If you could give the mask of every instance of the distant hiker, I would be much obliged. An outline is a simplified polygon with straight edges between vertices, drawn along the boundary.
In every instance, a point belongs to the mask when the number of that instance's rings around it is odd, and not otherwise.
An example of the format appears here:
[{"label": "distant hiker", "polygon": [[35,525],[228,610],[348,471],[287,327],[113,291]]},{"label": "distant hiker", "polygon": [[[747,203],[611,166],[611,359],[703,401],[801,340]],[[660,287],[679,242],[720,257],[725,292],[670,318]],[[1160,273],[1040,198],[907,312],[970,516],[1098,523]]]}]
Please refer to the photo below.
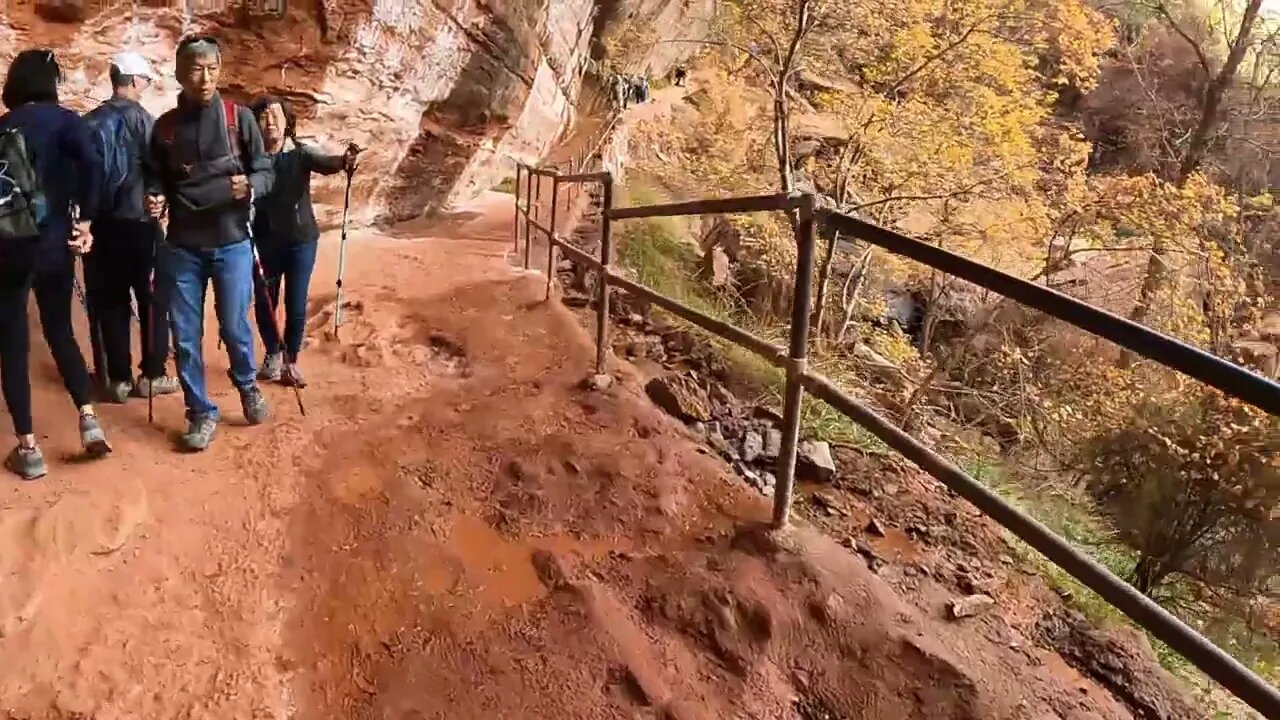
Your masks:
[{"label": "distant hiker", "polygon": [[[255,310],[259,334],[266,352],[257,378],[300,387],[305,387],[305,380],[297,364],[306,327],[309,284],[315,262],[320,232],[314,214],[310,191],[311,173],[330,175],[343,171],[354,173],[356,166],[356,150],[353,144],[341,155],[328,154],[316,147],[299,143],[296,137],[296,118],[289,104],[283,99],[268,95],[254,100],[250,107],[261,127],[266,153],[271,159],[275,180],[270,192],[256,198],[253,232],[264,270],[266,287],[255,277]],[[279,302],[282,282],[285,287],[285,322],[283,338],[279,337],[273,313]]]},{"label": "distant hiker", "polygon": [[611,79],[611,89],[616,107],[621,110],[626,110],[629,104],[630,88],[629,83],[627,78],[620,74],[614,74]]},{"label": "distant hiker", "polygon": [[248,234],[250,199],[268,194],[273,181],[270,158],[266,155],[261,134],[251,112],[220,96],[217,87],[222,65],[218,40],[205,36],[183,38],[177,49],[176,70],[182,90],[175,107],[156,120],[151,143],[147,176],[148,212],[158,219],[167,205],[169,215],[167,243],[163,244],[156,262],[176,344],[178,373],[187,409],[188,426],[182,440],[186,448],[197,451],[207,448],[215,433],[220,411],[208,396],[202,347],[205,293],[212,280],[219,331],[230,361],[229,377],[238,391],[245,419],[252,425],[266,421],[269,408],[257,384],[252,331],[248,318],[253,292],[253,253]]},{"label": "distant hiker", "polygon": [[676,66],[673,73],[673,84],[677,87],[685,87],[687,79],[687,67],[682,64]]},{"label": "distant hiker", "polygon": [[650,81],[647,76],[642,76],[639,81],[639,87],[640,103],[647,103],[651,96]]},{"label": "distant hiker", "polygon": [[[103,195],[92,229],[95,244],[86,261],[88,291],[103,346],[100,353],[105,356],[104,380],[107,400],[123,404],[128,396],[145,397],[174,393],[180,388],[176,378],[165,374],[170,345],[167,310],[153,298],[153,272],[162,232],[160,224],[148,214],[144,204],[143,159],[147,154],[155,118],[138,103],[142,92],[155,78],[148,60],[133,52],[122,52],[113,57],[110,69],[113,96],[85,116],[95,133],[104,161]],[[141,340],[140,375],[133,379],[130,345],[131,321],[130,293],[136,301]],[[91,333],[91,342],[96,346],[99,333]]]},{"label": "distant hiker", "polygon": [[0,383],[19,444],[5,459],[5,467],[28,481],[47,475],[47,466],[34,434],[29,366],[30,339],[27,311],[30,292],[34,290],[42,330],[66,388],[79,412],[79,438],[88,456],[101,457],[112,451],[90,401],[91,379],[72,329],[71,305],[75,271],[74,256],[88,251],[93,244],[86,222],[72,223],[73,203],[81,208],[81,220],[93,218],[100,190],[101,162],[87,124],[75,113],[58,105],[58,87],[63,74],[51,50],[37,49],[20,52],[10,64],[0,99],[10,111],[0,118]]}]

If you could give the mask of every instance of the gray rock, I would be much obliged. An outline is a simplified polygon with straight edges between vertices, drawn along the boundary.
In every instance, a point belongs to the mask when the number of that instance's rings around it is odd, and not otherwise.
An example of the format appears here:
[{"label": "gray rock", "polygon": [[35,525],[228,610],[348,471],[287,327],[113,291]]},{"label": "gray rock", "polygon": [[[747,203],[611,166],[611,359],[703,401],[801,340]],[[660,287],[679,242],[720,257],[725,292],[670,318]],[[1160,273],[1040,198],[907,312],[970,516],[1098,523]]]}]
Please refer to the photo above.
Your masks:
[{"label": "gray rock", "polygon": [[742,459],[748,463],[754,462],[763,455],[764,449],[764,438],[760,433],[754,430],[750,430],[745,433],[742,444]]},{"label": "gray rock", "polygon": [[729,459],[738,459],[738,454],[737,449],[726,438],[719,422],[711,422],[706,424],[706,438],[709,445],[719,454]]},{"label": "gray rock", "polygon": [[995,607],[996,603],[994,599],[986,595],[979,594],[953,599],[949,606],[950,614],[953,619],[961,619],[976,616],[986,612]]},{"label": "gray rock", "polygon": [[760,459],[768,463],[776,462],[781,451],[782,437],[781,431],[771,428],[765,432],[763,448]]},{"label": "gray rock", "polygon": [[799,445],[797,460],[797,474],[804,479],[822,483],[829,483],[835,478],[836,468],[829,444],[824,441],[804,441]]},{"label": "gray rock", "polygon": [[597,374],[588,379],[589,387],[594,390],[602,392],[607,390],[614,384],[614,379],[611,375],[605,374]]}]

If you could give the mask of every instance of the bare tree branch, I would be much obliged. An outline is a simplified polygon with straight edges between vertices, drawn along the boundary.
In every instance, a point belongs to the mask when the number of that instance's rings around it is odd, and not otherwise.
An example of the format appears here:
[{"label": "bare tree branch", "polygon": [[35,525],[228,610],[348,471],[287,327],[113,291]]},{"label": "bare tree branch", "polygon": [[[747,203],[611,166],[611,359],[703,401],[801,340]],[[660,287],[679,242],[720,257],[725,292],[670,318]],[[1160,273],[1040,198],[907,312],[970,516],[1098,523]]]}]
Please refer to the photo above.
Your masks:
[{"label": "bare tree branch", "polygon": [[1210,63],[1201,45],[1185,30],[1181,26],[1174,17],[1164,2],[1160,0],[1156,1],[1145,6],[1161,15],[1172,30],[1177,34],[1190,46],[1197,57],[1199,63],[1203,70],[1206,77],[1211,77],[1213,73]]}]

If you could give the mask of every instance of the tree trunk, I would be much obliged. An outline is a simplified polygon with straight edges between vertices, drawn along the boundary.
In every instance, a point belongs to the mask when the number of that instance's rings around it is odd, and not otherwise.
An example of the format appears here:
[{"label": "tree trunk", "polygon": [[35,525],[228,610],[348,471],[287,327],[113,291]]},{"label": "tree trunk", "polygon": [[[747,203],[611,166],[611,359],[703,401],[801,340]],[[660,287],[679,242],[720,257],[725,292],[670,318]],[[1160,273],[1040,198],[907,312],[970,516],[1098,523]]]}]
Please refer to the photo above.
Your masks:
[{"label": "tree trunk", "polygon": [[846,280],[846,289],[848,289],[848,280],[853,278],[853,286],[842,298],[844,306],[844,317],[842,325],[837,334],[836,341],[839,345],[844,342],[848,331],[854,321],[854,313],[862,291],[865,286],[872,257],[872,247],[867,247],[859,259],[855,268],[851,270],[850,276]]},{"label": "tree trunk", "polygon": [[[1248,48],[1249,40],[1264,0],[1249,0],[1241,19],[1240,28],[1222,68],[1208,83],[1202,96],[1198,122],[1190,137],[1187,148],[1173,181],[1180,189],[1201,166],[1208,151],[1212,137],[1220,123],[1224,97],[1234,83],[1236,74]],[[1168,247],[1163,243],[1158,242],[1153,244],[1137,302],[1130,315],[1130,320],[1146,325],[1156,298],[1167,286],[1169,279],[1168,264],[1166,258]],[[1126,367],[1132,365],[1134,358],[1132,353],[1126,351],[1121,354],[1121,366]]]},{"label": "tree trunk", "polygon": [[1158,558],[1143,553],[1132,571],[1132,583],[1135,589],[1150,598],[1153,593],[1161,584],[1168,574],[1163,565]]},{"label": "tree trunk", "polygon": [[783,80],[779,80],[778,84],[775,88],[774,109],[774,140],[780,183],[779,192],[790,193],[793,189],[793,184],[789,143],[789,132],[787,120],[787,115],[789,108],[785,95],[785,85]]},{"label": "tree trunk", "polygon": [[1211,137],[1220,120],[1222,102],[1227,92],[1234,83],[1236,74],[1245,56],[1254,25],[1260,12],[1263,0],[1249,0],[1241,19],[1240,29],[1222,68],[1205,89],[1201,104],[1199,121],[1189,140],[1188,148],[1180,165],[1175,182],[1180,188],[1191,175],[1199,169],[1208,150]]},{"label": "tree trunk", "polygon": [[839,238],[839,231],[832,231],[818,272],[815,307],[811,319],[812,331],[820,342],[824,334],[822,326],[824,319],[830,275],[836,248]]}]

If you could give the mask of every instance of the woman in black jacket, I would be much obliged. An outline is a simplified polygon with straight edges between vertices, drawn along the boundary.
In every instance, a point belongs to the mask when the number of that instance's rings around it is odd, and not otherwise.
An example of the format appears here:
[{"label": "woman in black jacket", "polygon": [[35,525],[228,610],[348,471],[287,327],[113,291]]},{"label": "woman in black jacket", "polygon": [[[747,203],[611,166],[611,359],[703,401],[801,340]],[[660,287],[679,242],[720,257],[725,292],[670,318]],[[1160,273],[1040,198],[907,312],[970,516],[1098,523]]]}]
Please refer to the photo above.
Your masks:
[{"label": "woman in black jacket", "polygon": [[[351,144],[343,155],[330,155],[313,146],[300,144],[296,138],[296,119],[288,103],[281,98],[268,95],[256,99],[250,106],[261,127],[267,153],[271,157],[276,181],[270,193],[255,200],[254,238],[258,245],[266,281],[266,293],[271,302],[265,302],[262,285],[256,278],[255,311],[258,328],[266,354],[259,373],[259,379],[279,381],[287,385],[306,386],[298,366],[298,359],[305,331],[310,278],[315,264],[319,234],[310,194],[311,173],[330,175],[344,171],[351,175],[356,169],[356,148]],[[285,325],[281,339],[271,311],[279,303],[282,281],[284,285]]]},{"label": "woman in black jacket", "polygon": [[[42,330],[63,381],[79,413],[79,435],[86,453],[99,458],[111,450],[91,403],[91,378],[72,329],[72,296],[75,279],[75,256],[88,252],[92,242],[87,225],[99,203],[102,163],[91,131],[79,115],[58,105],[58,85],[63,75],[52,51],[43,49],[21,51],[11,63],[4,81],[2,99],[9,112],[0,117],[0,131],[19,131],[26,145],[45,200],[43,218],[37,214],[38,235],[27,238],[7,238],[0,242],[0,383],[19,443],[5,459],[5,467],[28,481],[47,475],[47,466],[34,434],[29,366],[30,341],[27,310],[30,293],[34,291]],[[82,209],[78,223],[72,213],[73,204]]]}]

